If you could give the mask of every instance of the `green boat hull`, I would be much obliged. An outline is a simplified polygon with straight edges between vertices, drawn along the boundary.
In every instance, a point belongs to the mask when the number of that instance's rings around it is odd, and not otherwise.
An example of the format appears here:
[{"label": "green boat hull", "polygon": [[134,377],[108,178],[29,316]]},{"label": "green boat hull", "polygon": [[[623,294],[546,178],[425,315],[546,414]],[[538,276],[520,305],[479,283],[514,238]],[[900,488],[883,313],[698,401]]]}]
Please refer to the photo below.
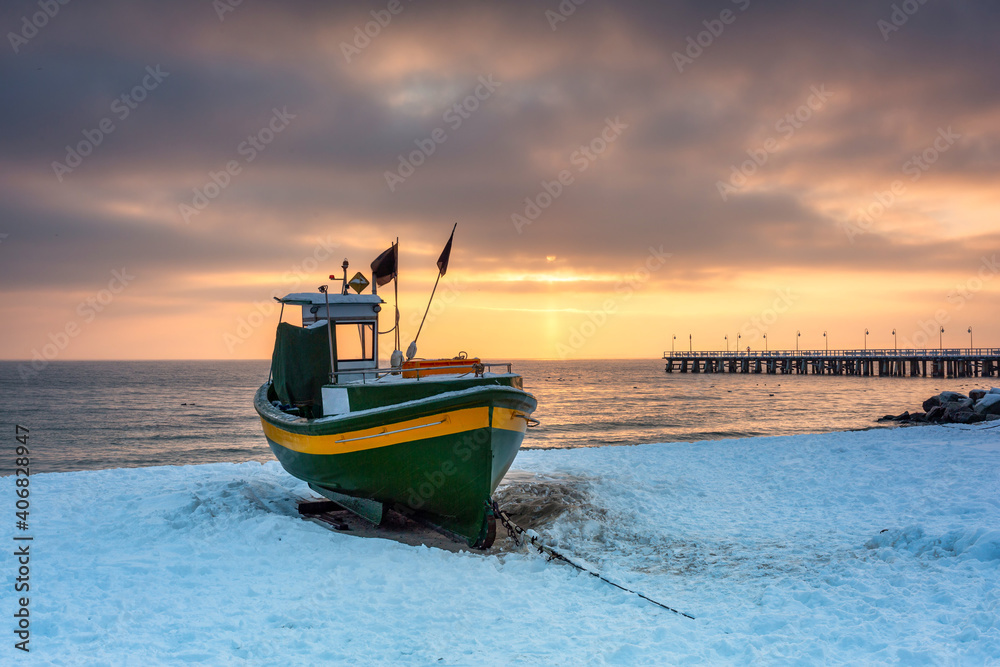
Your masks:
[{"label": "green boat hull", "polygon": [[524,436],[528,417],[535,408],[535,399],[515,386],[480,386],[346,415],[311,420],[289,418],[268,403],[266,384],[259,392],[255,402],[270,448],[286,472],[311,484],[320,494],[326,490],[352,497],[366,499],[427,517],[431,522],[466,539],[470,546],[483,543],[491,514],[488,501],[515,458]]}]

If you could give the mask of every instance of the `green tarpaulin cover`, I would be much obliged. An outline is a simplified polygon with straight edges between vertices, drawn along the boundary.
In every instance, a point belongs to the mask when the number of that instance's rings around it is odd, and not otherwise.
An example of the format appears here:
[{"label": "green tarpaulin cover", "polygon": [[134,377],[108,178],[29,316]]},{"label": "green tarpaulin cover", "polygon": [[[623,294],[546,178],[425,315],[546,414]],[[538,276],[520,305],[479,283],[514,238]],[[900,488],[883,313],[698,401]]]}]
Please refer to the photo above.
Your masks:
[{"label": "green tarpaulin cover", "polygon": [[291,404],[312,402],[314,407],[311,412],[316,415],[322,414],[321,387],[328,383],[331,370],[329,342],[326,324],[315,328],[304,328],[283,322],[278,325],[271,365],[273,387],[279,399],[284,403]]}]

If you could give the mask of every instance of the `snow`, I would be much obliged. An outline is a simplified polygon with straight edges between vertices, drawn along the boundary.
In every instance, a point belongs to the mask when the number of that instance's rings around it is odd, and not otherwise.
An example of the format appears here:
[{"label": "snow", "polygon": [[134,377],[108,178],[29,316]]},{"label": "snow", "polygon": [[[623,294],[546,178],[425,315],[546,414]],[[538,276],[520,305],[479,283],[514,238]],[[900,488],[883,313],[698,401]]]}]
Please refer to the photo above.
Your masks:
[{"label": "snow", "polygon": [[989,408],[1000,401],[1000,392],[992,393],[986,395],[977,401],[973,407],[975,411],[981,414],[986,413]]},{"label": "snow", "polygon": [[[31,650],[17,664],[320,664],[324,662],[438,664],[510,663],[713,664],[999,664],[1000,656],[1000,428],[923,426],[841,433],[689,443],[521,452],[514,467],[533,474],[539,488],[556,482],[575,485],[579,493],[559,519],[537,528],[543,539],[613,580],[697,617],[689,621],[568,567],[520,549],[498,554],[456,553],[329,531],[297,517],[293,497],[311,494],[273,462],[110,470],[32,475]],[[11,626],[12,557],[4,549],[4,614]],[[13,498],[13,477],[0,479],[0,497]],[[11,544],[12,521],[6,521],[4,543]],[[9,635],[1,655],[16,654]]]}]

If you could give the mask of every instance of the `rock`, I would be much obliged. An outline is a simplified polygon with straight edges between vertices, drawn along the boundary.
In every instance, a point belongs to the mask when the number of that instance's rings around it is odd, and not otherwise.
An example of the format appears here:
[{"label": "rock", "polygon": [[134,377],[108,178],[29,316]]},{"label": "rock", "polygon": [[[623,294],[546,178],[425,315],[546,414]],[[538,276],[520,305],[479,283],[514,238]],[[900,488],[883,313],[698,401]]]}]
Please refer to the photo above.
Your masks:
[{"label": "rock", "polygon": [[926,411],[926,421],[936,423],[941,421],[945,414],[945,408],[940,405],[935,405]]},{"label": "rock", "polygon": [[896,416],[886,415],[878,419],[879,422],[890,421],[920,423],[924,422],[939,423],[954,423],[969,424],[989,419],[1000,419],[1000,389],[987,391],[983,389],[970,390],[970,397],[955,391],[945,391],[924,401],[922,405],[925,412],[916,412],[911,415],[908,411]]},{"label": "rock", "polygon": [[1000,415],[1000,393],[996,394],[990,393],[985,396],[976,402],[973,409],[977,414],[984,415]]},{"label": "rock", "polygon": [[950,402],[942,406],[945,411],[942,421],[948,422],[969,423],[966,421],[960,421],[959,415],[966,413],[971,413],[975,414],[971,406],[971,400],[966,398],[966,401],[956,401]]},{"label": "rock", "polygon": [[967,408],[963,408],[950,413],[950,421],[954,423],[967,424],[978,422],[983,420],[983,416],[978,414],[972,410]]},{"label": "rock", "polygon": [[924,411],[929,412],[933,407],[945,405],[951,403],[966,401],[970,401],[969,405],[971,405],[971,399],[957,392],[946,391],[936,396],[933,396],[924,401],[922,405]]}]

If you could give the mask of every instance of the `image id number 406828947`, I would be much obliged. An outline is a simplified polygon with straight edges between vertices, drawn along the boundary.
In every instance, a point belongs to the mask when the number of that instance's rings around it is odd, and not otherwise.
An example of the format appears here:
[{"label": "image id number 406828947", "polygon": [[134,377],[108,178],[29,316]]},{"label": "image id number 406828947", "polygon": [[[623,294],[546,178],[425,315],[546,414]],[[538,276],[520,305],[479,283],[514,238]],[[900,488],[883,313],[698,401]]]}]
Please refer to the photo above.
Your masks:
[{"label": "image id number 406828947", "polygon": [[14,448],[15,458],[15,509],[14,558],[13,565],[16,569],[13,585],[17,604],[14,616],[16,625],[14,632],[16,637],[15,648],[27,652],[29,651],[30,631],[29,599],[28,594],[30,590],[30,545],[33,538],[28,534],[30,501],[30,452],[28,446],[29,429],[20,425],[15,425],[16,444]]}]

